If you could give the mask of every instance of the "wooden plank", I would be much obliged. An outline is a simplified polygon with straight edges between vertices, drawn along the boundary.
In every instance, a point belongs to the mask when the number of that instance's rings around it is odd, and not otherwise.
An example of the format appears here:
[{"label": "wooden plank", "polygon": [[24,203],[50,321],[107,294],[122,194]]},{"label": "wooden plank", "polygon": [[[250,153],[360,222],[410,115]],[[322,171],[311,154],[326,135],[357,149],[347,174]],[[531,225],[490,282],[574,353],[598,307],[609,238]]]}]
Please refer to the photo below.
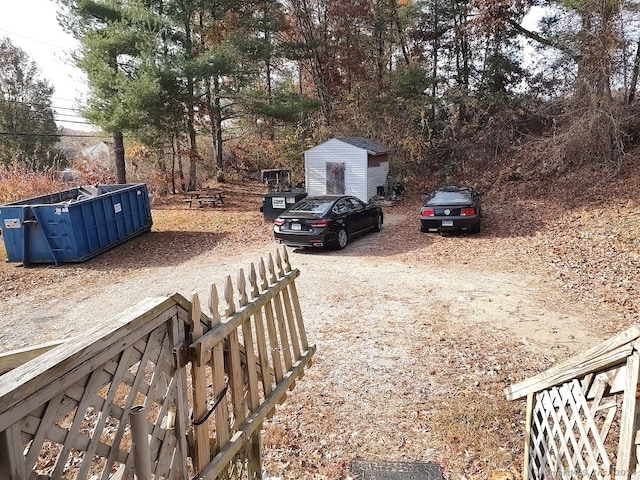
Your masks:
[{"label": "wooden plank", "polygon": [[[578,380],[574,379],[571,384],[565,384],[561,390],[565,395],[564,399],[571,407],[572,415],[581,435],[581,439],[586,440],[576,446],[576,451],[580,451],[585,447],[589,455],[590,461],[590,466],[597,468],[599,473],[603,471],[609,471],[611,464],[598,428],[590,408],[583,393],[582,388]],[[595,445],[597,450],[595,452],[587,440],[590,436],[594,439]],[[584,424],[577,412],[582,411],[584,419]],[[599,455],[602,461],[601,469],[597,459]],[[566,414],[567,409],[565,407],[562,411],[567,420]]]},{"label": "wooden plank", "polygon": [[238,328],[245,321],[251,316],[255,314],[258,309],[262,309],[268,302],[276,297],[289,283],[299,276],[300,272],[296,269],[279,280],[246,306],[240,310],[232,314],[223,322],[213,328],[192,344],[189,348],[197,348],[198,344],[203,343],[205,350],[210,349],[215,345],[224,340],[230,333]]},{"label": "wooden plank", "polygon": [[[111,377],[111,384],[106,396],[100,407],[100,414],[97,422],[94,428],[94,432],[102,432],[107,420],[112,414],[111,410],[123,377],[128,370],[131,363],[130,359],[133,355],[132,349],[127,349],[120,358],[115,372]],[[77,478],[88,478],[93,458],[100,444],[97,438],[92,438],[92,440],[86,448],[84,457],[81,468],[77,475]],[[90,395],[95,395],[95,390],[87,392]],[[104,382],[97,378],[98,385]],[[92,403],[97,409],[95,398]]]},{"label": "wooden plank", "polygon": [[[274,308],[276,324],[277,324],[280,342],[281,351],[284,362],[285,370],[290,370],[293,362],[291,354],[291,350],[287,328],[282,307],[282,294],[285,289],[283,289],[274,296],[272,303]],[[273,257],[269,254],[268,261],[268,270],[269,270],[272,283],[277,283],[277,277]]]},{"label": "wooden plank", "polygon": [[606,375],[609,380],[610,390],[610,394],[613,394],[621,392],[624,390],[626,385],[627,371],[626,365],[623,365],[615,369],[605,372]]},{"label": "wooden plank", "polygon": [[295,281],[289,282],[289,288],[291,296],[291,300],[293,304],[296,321],[299,335],[301,343],[303,350],[307,349],[309,345],[305,327],[304,323],[300,304],[296,285]]},{"label": "wooden plank", "polygon": [[[174,464],[173,472],[176,472],[176,478],[189,478],[187,460],[190,455],[187,440],[187,434],[189,426],[189,405],[187,391],[186,369],[176,364],[176,359],[174,356],[174,368],[175,366],[174,378],[176,401],[175,407],[176,411],[174,431],[178,444],[178,454],[182,455]],[[171,323],[169,334],[171,344],[176,348],[183,344],[185,337],[185,324],[181,318],[175,318]],[[175,463],[179,463],[179,468],[176,467]]]},{"label": "wooden plank", "polygon": [[[300,342],[297,330],[297,325],[294,316],[291,299],[288,287],[282,290],[282,298],[287,326],[288,326],[290,338],[294,356],[295,359],[299,358],[301,350],[300,346]],[[278,250],[276,253],[276,264],[278,268],[278,274],[280,277],[284,277],[284,270],[282,266],[282,260]]]},{"label": "wooden plank", "polygon": [[[251,325],[251,316],[248,320],[242,323],[242,333],[246,363],[247,377],[246,379],[248,392],[249,408],[252,413],[259,405],[260,401],[259,396],[257,368],[257,358],[255,354],[253,336]],[[248,300],[246,290],[246,282],[243,269],[240,269],[237,282],[237,287],[240,297],[239,303],[241,307],[247,306]]]},{"label": "wooden plank", "polygon": [[[132,394],[126,396],[124,405],[122,409],[117,409],[112,405],[112,415],[118,422],[118,426],[113,439],[113,445],[119,446],[125,434],[129,428],[129,413],[136,400],[136,395]],[[132,465],[132,457],[131,452],[127,452],[123,455],[119,448],[112,448],[108,455],[105,470],[109,470],[115,462],[126,463],[129,461],[129,465]],[[145,385],[143,373],[140,375],[136,375],[130,385],[130,392],[136,392],[143,390],[140,386]],[[154,348],[146,348],[142,353],[139,362],[140,365],[145,365],[149,362]],[[150,334],[149,343],[154,344],[154,337],[157,337],[164,333],[157,329]],[[177,316],[172,316],[168,321],[174,318],[178,321]],[[135,348],[131,345],[130,349]]]},{"label": "wooden plank", "polygon": [[20,423],[18,422],[5,430],[0,432],[0,480],[27,480],[29,477],[25,468],[25,460],[22,453],[24,448],[21,439]]},{"label": "wooden plank", "polygon": [[625,359],[634,351],[634,342],[640,335],[640,327],[633,327],[618,335],[584,352],[556,365],[542,373],[506,388],[504,392],[507,399],[512,400],[524,397],[531,392],[540,391],[555,385],[559,385],[576,378],[580,378],[591,372],[600,370],[624,363]]},{"label": "wooden plank", "polygon": [[[251,316],[250,319],[242,323],[242,334],[244,345],[246,364],[246,379],[248,394],[248,401],[250,414],[253,414],[258,408],[260,404],[258,384],[257,365],[257,360],[254,349],[254,345],[251,321]],[[262,467],[260,441],[260,434],[257,432],[250,437],[250,446],[248,450],[248,458],[247,467],[249,480],[262,479]],[[240,307],[246,306],[248,302],[248,297],[246,291],[246,278],[244,274],[244,269],[239,270],[237,282],[237,288],[239,295],[239,303]]]},{"label": "wooden plank", "polygon": [[525,435],[524,458],[522,470],[522,480],[528,480],[529,476],[528,474],[529,470],[531,450],[531,436],[532,418],[535,399],[534,393],[530,393],[527,397],[527,402],[525,426]]},{"label": "wooden plank", "polygon": [[21,365],[62,344],[68,340],[59,340],[37,345],[2,353],[0,353],[0,375],[1,375]]},{"label": "wooden plank", "polygon": [[[53,349],[41,355],[35,359],[0,376],[0,431],[13,422],[16,412],[7,414],[11,408],[20,403],[25,414],[37,406],[41,402],[37,401],[24,402],[26,398],[33,395],[39,398],[51,398],[57,391],[61,391],[93,370],[95,366],[103,364],[117,353],[134,344],[140,338],[152,331],[175,313],[176,303],[172,298],[163,297],[144,300],[97,328],[80,337],[63,349]],[[47,391],[48,385],[52,385],[53,393]]]},{"label": "wooden plank", "polygon": [[[254,315],[256,334],[256,341],[258,349],[258,357],[260,364],[260,369],[264,393],[266,397],[272,390],[272,377],[271,370],[269,367],[269,359],[266,342],[266,334],[262,310],[258,309]],[[251,264],[249,279],[251,287],[251,294],[253,299],[259,296],[259,294],[255,264]]]},{"label": "wooden plank", "polygon": [[316,346],[311,346],[307,351],[303,352],[299,361],[294,364],[292,368],[283,379],[276,387],[268,398],[266,398],[257,411],[248,418],[241,427],[214,458],[207,468],[196,477],[198,480],[212,480],[217,479],[244,446],[250,437],[261,428],[262,423],[269,413],[276,405],[282,397],[286,395],[286,392],[301,374],[304,369],[309,363],[316,350]]},{"label": "wooden plank", "polygon": [[616,466],[616,480],[630,478],[631,468],[635,466],[636,461],[635,442],[635,436],[638,429],[638,403],[636,398],[640,367],[640,353],[635,352],[627,359],[627,380],[623,396],[622,411],[620,422],[620,434]]},{"label": "wooden plank", "polygon": [[[193,457],[194,467],[196,471],[201,471],[210,461],[210,455],[208,429],[208,424],[204,419],[207,413],[207,384],[206,365],[202,360],[203,353],[201,348],[196,351],[196,358],[192,358],[191,365],[193,399],[194,447]],[[192,341],[201,337],[203,333],[202,325],[200,321],[201,315],[201,308],[198,294],[194,293],[191,299],[190,321]]]},{"label": "wooden plank", "polygon": [[[212,347],[212,353],[209,361],[212,374],[212,386],[214,398],[221,398],[219,405],[215,410],[215,419],[216,449],[211,453],[217,454],[221,445],[225,445],[228,441],[230,437],[227,396],[223,393],[226,387],[225,380],[224,349],[224,337],[220,343]],[[219,311],[219,297],[216,286],[211,285],[209,308],[212,316],[211,321],[212,328],[221,323]]]},{"label": "wooden plank", "polygon": [[[239,425],[246,419],[247,408],[244,402],[244,386],[243,371],[240,350],[240,346],[237,328],[229,332],[228,339],[229,355],[228,360],[229,382],[233,405],[233,411],[235,419],[234,425],[234,429],[237,430]],[[227,307],[224,313],[228,316],[232,316],[236,312],[233,295],[233,285],[230,276],[227,276],[225,288],[225,298]]]},{"label": "wooden plank", "polygon": [[227,395],[223,393],[226,387],[225,380],[224,351],[223,342],[215,346],[213,352],[210,362],[213,375],[212,385],[214,398],[218,398],[222,395],[221,400],[218,406],[215,410],[216,440],[218,448],[227,443],[230,437],[230,430],[228,412],[228,404]]}]

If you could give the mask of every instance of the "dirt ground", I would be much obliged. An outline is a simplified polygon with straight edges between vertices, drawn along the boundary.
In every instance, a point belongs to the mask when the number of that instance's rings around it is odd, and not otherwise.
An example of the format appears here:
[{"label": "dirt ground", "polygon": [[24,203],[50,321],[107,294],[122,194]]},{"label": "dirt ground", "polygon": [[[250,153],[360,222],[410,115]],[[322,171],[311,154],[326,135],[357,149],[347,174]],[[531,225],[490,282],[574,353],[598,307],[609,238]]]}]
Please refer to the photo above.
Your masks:
[{"label": "dirt ground", "polygon": [[[391,206],[386,206],[383,230],[352,241],[343,251],[289,250],[291,265],[301,271],[297,286],[310,341],[318,346],[314,363],[263,431],[265,466],[270,475],[290,479],[347,479],[351,460],[390,461],[434,461],[441,465],[448,479],[518,478],[522,461],[525,402],[506,402],[503,389],[619,332],[638,322],[638,267],[640,263],[639,188],[622,177],[606,186],[594,182],[577,191],[575,178],[558,184],[508,184],[485,187],[483,230],[479,235],[442,236],[420,233],[417,215],[421,192],[415,191]],[[263,186],[225,184],[226,205],[212,208],[187,208],[177,198],[153,202],[153,230],[82,264],[25,268],[12,264],[0,264],[0,296],[4,329],[0,333],[0,350],[9,350],[36,343],[76,336],[148,296],[207,291],[210,282],[222,286],[223,279],[276,250],[269,225],[259,211]]]}]

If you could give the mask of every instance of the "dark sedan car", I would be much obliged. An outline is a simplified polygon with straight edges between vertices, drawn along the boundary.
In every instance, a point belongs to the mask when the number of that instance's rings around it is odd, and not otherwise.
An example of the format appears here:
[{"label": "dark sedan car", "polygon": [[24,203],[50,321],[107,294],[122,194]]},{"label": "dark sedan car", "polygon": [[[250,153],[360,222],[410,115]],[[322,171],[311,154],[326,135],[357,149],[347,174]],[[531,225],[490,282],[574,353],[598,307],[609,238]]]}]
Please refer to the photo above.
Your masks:
[{"label": "dark sedan car", "polygon": [[454,186],[435,189],[425,197],[425,201],[420,211],[421,232],[441,232],[468,231],[472,233],[479,233],[481,224],[481,207],[480,194],[471,187],[463,187]]},{"label": "dark sedan car", "polygon": [[302,199],[285,212],[279,215],[274,221],[274,236],[276,241],[292,247],[334,247],[342,249],[346,246],[349,239],[368,231],[380,231],[383,220],[383,213],[381,207],[365,203],[353,196],[315,196]]}]

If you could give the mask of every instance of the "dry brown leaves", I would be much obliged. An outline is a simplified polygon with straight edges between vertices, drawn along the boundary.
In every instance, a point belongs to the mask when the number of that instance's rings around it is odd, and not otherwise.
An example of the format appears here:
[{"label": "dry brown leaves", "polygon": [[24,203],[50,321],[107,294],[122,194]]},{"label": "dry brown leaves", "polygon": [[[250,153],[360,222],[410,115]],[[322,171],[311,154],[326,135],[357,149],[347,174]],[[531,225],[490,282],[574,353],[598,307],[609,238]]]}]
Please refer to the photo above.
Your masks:
[{"label": "dry brown leaves", "polygon": [[[516,402],[505,402],[502,389],[514,381],[539,372],[554,362],[552,354],[534,356],[526,346],[496,331],[480,331],[483,347],[478,350],[477,339],[462,335],[455,324],[438,325],[425,321],[415,325],[420,334],[431,337],[422,350],[406,352],[407,358],[428,358],[440,367],[424,371],[424,365],[405,363],[404,354],[387,358],[396,370],[399,361],[403,371],[390,382],[361,384],[344,370],[329,376],[331,369],[320,357],[296,388],[296,401],[282,404],[274,421],[266,426],[263,439],[269,473],[291,479],[344,479],[349,477],[349,460],[364,456],[368,460],[408,460],[427,457],[444,465],[448,478],[508,480],[520,478],[524,406]],[[445,243],[438,236],[419,234],[420,192],[411,193],[394,207],[384,208],[390,218],[406,216],[407,221],[384,225],[394,241],[377,246],[372,255],[392,256],[409,266],[424,261],[415,254],[429,250],[429,263],[444,266],[449,262],[478,263],[490,271],[532,271],[560,285],[560,294],[579,302],[608,307],[612,313],[602,324],[604,334],[620,331],[638,320],[640,291],[631,287],[640,285],[640,185],[633,162],[612,181],[599,185],[595,172],[587,171],[553,182],[516,182],[503,175],[499,184],[485,189],[483,231],[479,236],[448,237]],[[153,206],[154,231],[91,260],[91,269],[83,264],[27,269],[10,264],[0,265],[0,299],[64,279],[66,283],[95,281],[97,275],[116,275],[169,258],[174,262],[210,248],[233,252],[241,245],[270,238],[272,229],[259,212],[263,186],[225,184],[226,204],[221,208],[187,208],[179,198],[162,199]],[[332,349],[346,348],[339,328],[324,347],[330,359]],[[363,406],[350,411],[347,429],[345,420],[334,412],[345,402]],[[390,444],[384,438],[396,438],[399,428],[411,433]],[[363,365],[386,375],[385,365]],[[425,384],[414,382],[414,378],[429,379]],[[318,431],[318,425],[331,426],[325,431]],[[492,185],[491,180],[479,180],[479,184]],[[407,402],[416,408],[407,410]]]}]

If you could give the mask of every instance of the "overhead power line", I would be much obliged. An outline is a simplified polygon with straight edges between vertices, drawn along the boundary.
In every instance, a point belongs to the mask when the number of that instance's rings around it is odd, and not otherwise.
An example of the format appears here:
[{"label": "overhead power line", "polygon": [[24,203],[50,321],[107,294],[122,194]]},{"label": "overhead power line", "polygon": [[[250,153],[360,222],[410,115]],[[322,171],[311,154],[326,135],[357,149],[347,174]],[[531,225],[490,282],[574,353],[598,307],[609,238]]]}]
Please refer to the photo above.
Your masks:
[{"label": "overhead power line", "polygon": [[30,37],[14,32],[4,29],[0,28],[0,31],[6,33],[32,41],[42,44],[55,49],[63,50],[63,51],[69,48],[70,47],[65,47],[46,42],[41,40]]},{"label": "overhead power line", "polygon": [[0,132],[0,136],[29,136],[52,137],[65,137],[88,138],[101,138],[106,136],[103,134],[85,135],[75,134],[59,134],[37,133],[20,133],[4,132]]},{"label": "overhead power line", "polygon": [[[73,112],[77,112],[79,110],[68,107],[58,107],[45,104],[32,103],[18,100],[7,100],[7,102],[17,104],[24,105],[30,107],[39,106],[43,106],[53,111],[56,122],[60,122],[77,124],[86,125],[94,125],[93,123],[89,122],[83,117],[79,115],[72,114],[66,113],[59,113],[58,110],[61,110]],[[65,117],[74,118],[78,120],[73,120],[65,118],[58,118],[60,117]]]},{"label": "overhead power line", "polygon": [[11,103],[23,105],[31,107],[43,107],[58,110],[79,111],[79,109],[70,107],[64,107],[46,104],[47,103],[39,103],[27,102],[20,100],[11,99],[9,100],[5,100],[6,102]]},{"label": "overhead power line", "polygon": [[92,125],[94,124],[84,121],[73,120],[59,119],[54,119],[55,121],[60,122],[77,124],[88,125]]}]

